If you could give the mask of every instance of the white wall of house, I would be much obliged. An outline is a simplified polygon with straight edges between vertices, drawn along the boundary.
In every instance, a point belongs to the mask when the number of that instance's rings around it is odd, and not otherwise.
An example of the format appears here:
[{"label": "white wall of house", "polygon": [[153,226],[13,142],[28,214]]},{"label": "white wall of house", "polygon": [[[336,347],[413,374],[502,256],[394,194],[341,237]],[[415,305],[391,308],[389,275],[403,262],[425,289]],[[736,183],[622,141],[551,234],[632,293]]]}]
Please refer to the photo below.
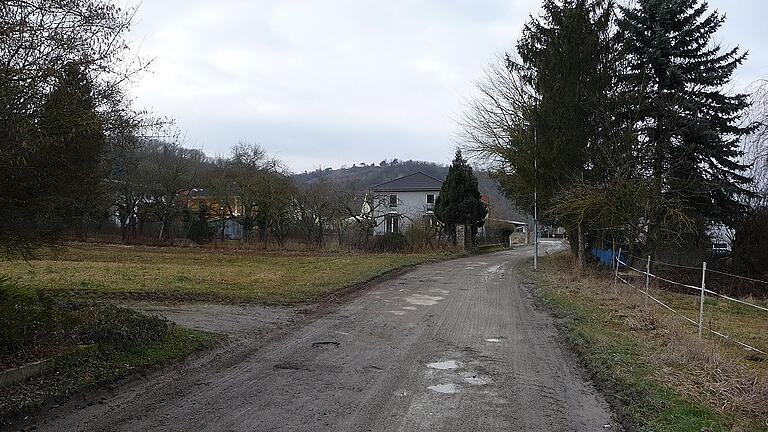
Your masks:
[{"label": "white wall of house", "polygon": [[[434,200],[439,194],[439,190],[432,190],[430,191],[410,191],[374,192],[374,215],[375,219],[378,223],[374,230],[374,235],[383,234],[395,230],[399,232],[404,233],[412,222],[433,214]],[[390,195],[396,195],[396,206],[390,206]],[[392,222],[387,222],[387,218],[397,218],[396,228]],[[427,195],[433,196],[432,203],[428,203]]]}]

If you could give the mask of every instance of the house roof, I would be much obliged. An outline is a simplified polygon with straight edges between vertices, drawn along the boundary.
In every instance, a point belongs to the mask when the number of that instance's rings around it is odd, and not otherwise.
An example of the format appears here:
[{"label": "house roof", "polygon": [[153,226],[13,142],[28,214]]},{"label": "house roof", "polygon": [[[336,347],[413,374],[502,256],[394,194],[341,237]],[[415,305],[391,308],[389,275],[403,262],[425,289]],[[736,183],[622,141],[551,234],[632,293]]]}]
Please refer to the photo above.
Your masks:
[{"label": "house roof", "polygon": [[371,190],[381,192],[414,191],[440,191],[443,181],[420,171],[372,186]]}]

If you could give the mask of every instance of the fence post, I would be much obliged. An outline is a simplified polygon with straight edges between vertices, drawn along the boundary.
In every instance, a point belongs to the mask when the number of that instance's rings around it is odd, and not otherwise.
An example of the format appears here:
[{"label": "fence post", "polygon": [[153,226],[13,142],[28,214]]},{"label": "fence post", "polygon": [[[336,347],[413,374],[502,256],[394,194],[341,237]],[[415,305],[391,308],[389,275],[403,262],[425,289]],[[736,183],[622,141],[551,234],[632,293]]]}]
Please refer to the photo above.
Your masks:
[{"label": "fence post", "polygon": [[649,255],[647,259],[646,269],[645,288],[645,298],[644,300],[646,308],[648,304],[648,298],[650,294],[649,290],[650,284],[650,266],[651,256]]},{"label": "fence post", "polygon": [[621,253],[622,248],[620,247],[618,251],[618,256],[617,254],[614,258],[615,266],[615,270],[613,286],[615,291],[618,278],[618,272]]},{"label": "fence post", "polygon": [[705,294],[705,283],[707,263],[703,261],[702,268],[701,288],[700,303],[699,328],[699,338],[702,337],[704,321],[704,316]]}]

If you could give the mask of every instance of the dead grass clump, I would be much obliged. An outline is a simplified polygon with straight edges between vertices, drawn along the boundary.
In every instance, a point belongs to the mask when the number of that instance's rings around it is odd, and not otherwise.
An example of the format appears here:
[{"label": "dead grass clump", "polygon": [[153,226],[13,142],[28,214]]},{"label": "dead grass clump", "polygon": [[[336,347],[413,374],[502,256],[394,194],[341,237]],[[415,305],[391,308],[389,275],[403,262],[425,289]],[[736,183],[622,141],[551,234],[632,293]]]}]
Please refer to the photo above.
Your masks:
[{"label": "dead grass clump", "polygon": [[768,427],[768,375],[763,371],[752,369],[742,364],[726,352],[719,343],[712,341],[703,341],[676,323],[670,322],[666,324],[669,329],[664,348],[652,359],[660,366],[657,378],[688,396],[713,407],[722,413],[733,414],[738,420],[744,417],[756,420],[762,425]]}]

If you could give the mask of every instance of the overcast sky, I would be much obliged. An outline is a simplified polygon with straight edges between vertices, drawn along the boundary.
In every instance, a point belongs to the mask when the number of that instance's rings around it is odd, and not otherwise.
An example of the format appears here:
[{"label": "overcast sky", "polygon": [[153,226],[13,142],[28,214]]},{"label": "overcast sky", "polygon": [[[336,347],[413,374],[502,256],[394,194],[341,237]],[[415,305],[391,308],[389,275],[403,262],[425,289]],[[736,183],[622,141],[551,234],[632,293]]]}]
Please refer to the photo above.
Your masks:
[{"label": "overcast sky", "polygon": [[[419,0],[355,1],[154,0],[143,0],[131,35],[140,56],[154,59],[150,72],[133,85],[132,94],[139,106],[176,119],[178,127],[186,133],[186,145],[203,149],[208,155],[224,155],[239,141],[257,142],[297,171],[397,158],[449,162],[452,157],[463,100],[470,96],[484,66],[501,52],[512,49],[529,14],[538,12],[541,0]],[[727,47],[737,44],[751,52],[746,65],[737,72],[736,88],[742,88],[757,78],[768,78],[768,52],[765,27],[768,5],[765,0],[711,0],[710,5],[727,13],[728,19],[717,40]]]}]

